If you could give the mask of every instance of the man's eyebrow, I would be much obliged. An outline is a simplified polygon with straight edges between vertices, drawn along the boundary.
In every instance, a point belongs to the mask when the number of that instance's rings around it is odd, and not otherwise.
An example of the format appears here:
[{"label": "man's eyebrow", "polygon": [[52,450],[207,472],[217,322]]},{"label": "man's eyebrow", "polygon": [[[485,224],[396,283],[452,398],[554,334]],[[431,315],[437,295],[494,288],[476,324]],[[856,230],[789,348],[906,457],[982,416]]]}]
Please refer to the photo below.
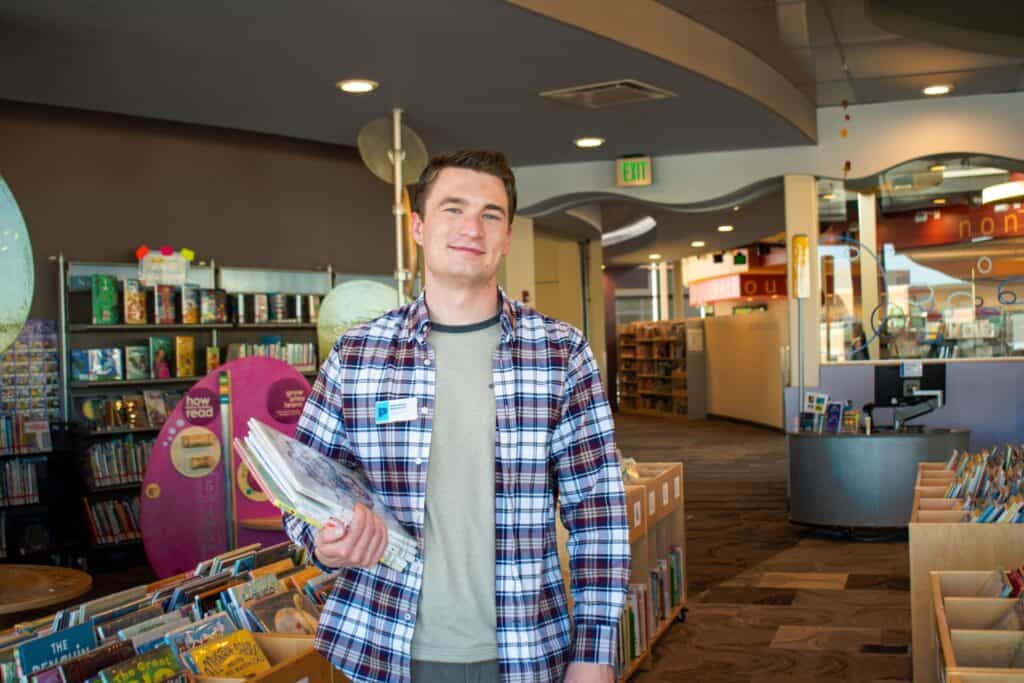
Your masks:
[{"label": "man's eyebrow", "polygon": [[[438,206],[442,206],[448,204],[453,204],[461,206],[465,206],[469,204],[468,200],[464,198],[456,196],[449,196],[441,199]],[[505,216],[507,213],[506,209],[500,205],[492,204],[494,203],[485,205],[484,210],[500,211]]]}]

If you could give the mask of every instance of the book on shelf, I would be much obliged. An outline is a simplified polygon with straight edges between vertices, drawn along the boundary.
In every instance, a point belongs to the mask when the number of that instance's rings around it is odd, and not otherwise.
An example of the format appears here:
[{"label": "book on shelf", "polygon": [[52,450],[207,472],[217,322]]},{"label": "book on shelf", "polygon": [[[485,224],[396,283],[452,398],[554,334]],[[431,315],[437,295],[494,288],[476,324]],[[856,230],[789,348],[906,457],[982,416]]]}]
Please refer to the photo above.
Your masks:
[{"label": "book on shelf", "polygon": [[114,665],[100,671],[100,683],[148,683],[165,680],[173,675],[184,671],[182,664],[176,653],[167,645],[163,645],[136,657]]},{"label": "book on shelf", "polygon": [[153,439],[136,439],[131,433],[114,438],[91,443],[84,453],[83,464],[85,479],[92,490],[108,487],[142,482],[152,451]]},{"label": "book on shelf", "polygon": [[148,319],[146,290],[139,279],[123,279],[124,317],[125,324],[146,324]]},{"label": "book on shelf", "polygon": [[239,630],[208,642],[184,653],[182,657],[192,672],[201,676],[240,678],[244,678],[268,671],[272,666],[250,631]]},{"label": "book on shelf", "polygon": [[227,303],[227,294],[225,291],[216,289],[201,289],[199,294],[200,298],[200,314],[201,322],[205,324],[216,323],[224,323],[228,322]]},{"label": "book on shelf", "polygon": [[254,601],[248,606],[249,614],[259,625],[262,632],[315,635],[321,611],[311,601],[297,589],[289,589]]},{"label": "book on shelf", "polygon": [[117,280],[114,276],[105,274],[92,274],[91,279],[91,292],[92,324],[97,325],[111,325],[120,323],[120,313],[118,307],[118,293]]},{"label": "book on shelf", "polygon": [[166,421],[168,413],[168,409],[166,403],[164,393],[158,390],[147,390],[143,392],[144,402],[148,420],[153,427],[161,427]]},{"label": "book on shelf", "polygon": [[196,377],[195,350],[195,339],[191,336],[187,336],[179,335],[174,338],[175,342],[175,375],[180,378]]},{"label": "book on shelf", "polygon": [[265,293],[258,293],[253,295],[253,323],[265,323],[270,320],[269,305],[269,296]]},{"label": "book on shelf", "polygon": [[198,324],[201,322],[200,309],[200,288],[196,285],[186,283],[181,288],[181,313],[182,323],[187,324]]},{"label": "book on shelf", "polygon": [[355,503],[361,503],[378,515],[388,529],[388,545],[381,562],[398,571],[403,571],[416,555],[417,544],[401,525],[360,471],[351,469],[251,417],[247,423],[248,433],[242,438],[234,438],[233,447],[249,468],[272,504],[303,519],[318,529],[333,518],[344,524],[350,523]]},{"label": "book on shelf", "polygon": [[177,323],[178,319],[176,288],[175,286],[166,284],[158,284],[153,287],[154,313],[154,323],[161,325],[168,325]]},{"label": "book on shelf", "polygon": [[143,395],[140,393],[127,394],[122,397],[122,408],[124,412],[124,424],[131,429],[148,429],[152,426],[147,416]]},{"label": "book on shelf", "polygon": [[147,346],[141,345],[124,346],[124,365],[125,379],[130,380],[145,379],[150,377],[149,356],[149,350]]},{"label": "book on shelf", "polygon": [[94,348],[92,349],[72,349],[70,353],[71,359],[71,381],[85,382],[96,381],[114,381],[124,379],[122,348]]},{"label": "book on shelf", "polygon": [[317,323],[319,319],[319,313],[321,301],[321,295],[317,294],[311,294],[307,296],[307,320],[311,323]]},{"label": "book on shelf", "polygon": [[824,433],[837,434],[841,432],[843,414],[844,408],[842,403],[834,402],[829,402],[826,408],[825,418]]},{"label": "book on shelf", "polygon": [[289,320],[288,311],[288,299],[286,294],[280,293],[273,293],[269,295],[269,320],[273,322],[283,322]]},{"label": "book on shelf", "polygon": [[150,369],[150,377],[156,379],[164,379],[172,377],[172,367],[174,360],[174,350],[172,341],[170,336],[151,336],[148,338]]},{"label": "book on shelf", "polygon": [[139,499],[137,495],[103,500],[92,500],[83,497],[83,503],[90,529],[92,542],[99,545],[114,544],[141,538],[141,529],[139,521]]}]

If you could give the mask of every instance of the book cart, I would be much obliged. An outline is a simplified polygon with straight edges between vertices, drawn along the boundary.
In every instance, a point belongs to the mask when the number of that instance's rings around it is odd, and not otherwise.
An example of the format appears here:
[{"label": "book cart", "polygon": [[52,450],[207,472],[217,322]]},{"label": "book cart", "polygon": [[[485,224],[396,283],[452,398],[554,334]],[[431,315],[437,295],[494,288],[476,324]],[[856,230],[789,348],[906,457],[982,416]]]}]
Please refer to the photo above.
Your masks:
[{"label": "book cart", "polygon": [[[683,464],[679,463],[638,463],[639,482],[625,485],[631,556],[630,588],[652,585],[652,573],[667,567],[671,548],[677,546],[683,550],[677,579],[667,574],[663,577],[670,597],[666,604],[666,617],[641,620],[654,609],[648,590],[648,604],[639,604],[635,590],[630,590],[619,627],[619,652],[621,660],[617,668],[620,682],[624,682],[648,662],[655,644],[669,629],[674,621],[685,619],[687,601],[686,582],[686,557],[685,506]],[[557,520],[558,544],[564,583],[568,594],[571,585],[566,547],[568,535],[561,522]],[[570,594],[569,608],[572,612],[572,599]]]},{"label": "book cart", "polygon": [[686,416],[688,411],[686,363],[686,329],[684,321],[664,321],[660,322],[636,322],[620,327],[618,334],[618,366],[617,375],[619,410],[627,414]]},{"label": "book cart", "polygon": [[[935,600],[930,572],[982,572],[988,577],[997,566],[1018,567],[1024,558],[1024,524],[981,524],[966,522],[967,513],[954,509],[958,500],[943,498],[954,474],[946,469],[945,463],[919,463],[909,530],[909,548],[912,619],[912,644],[914,681],[919,683],[939,681],[944,674],[936,610],[943,605]],[[961,676],[961,683],[1000,683],[1011,680],[1024,682],[1024,676],[1017,678],[977,678],[974,670]],[[965,661],[977,661],[968,657]]]},{"label": "book cart", "polygon": [[995,572],[990,571],[937,571],[929,573],[937,633],[938,654],[936,666],[940,668],[940,679],[950,681],[957,675],[962,683],[1024,683],[1024,670],[1020,652],[1024,641],[1024,626],[1016,598],[978,597]]}]

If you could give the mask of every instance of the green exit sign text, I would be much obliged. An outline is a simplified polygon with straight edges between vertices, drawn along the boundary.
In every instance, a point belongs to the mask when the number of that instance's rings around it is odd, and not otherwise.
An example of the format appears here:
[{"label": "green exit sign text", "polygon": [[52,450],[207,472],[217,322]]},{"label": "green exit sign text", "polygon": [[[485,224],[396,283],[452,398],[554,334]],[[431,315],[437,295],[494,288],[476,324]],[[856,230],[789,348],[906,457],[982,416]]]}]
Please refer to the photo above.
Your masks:
[{"label": "green exit sign text", "polygon": [[651,159],[648,155],[643,157],[629,157],[616,160],[616,185],[620,187],[647,186],[653,183]]}]

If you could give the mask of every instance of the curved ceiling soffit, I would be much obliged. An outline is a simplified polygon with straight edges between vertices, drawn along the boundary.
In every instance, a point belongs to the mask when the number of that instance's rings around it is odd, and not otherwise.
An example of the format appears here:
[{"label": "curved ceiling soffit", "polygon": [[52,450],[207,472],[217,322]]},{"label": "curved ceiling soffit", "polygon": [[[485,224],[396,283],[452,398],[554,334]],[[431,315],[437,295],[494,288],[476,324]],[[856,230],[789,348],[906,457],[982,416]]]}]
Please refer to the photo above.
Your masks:
[{"label": "curved ceiling soffit", "polygon": [[535,219],[534,227],[546,232],[575,240],[589,240],[600,239],[601,231],[590,221],[565,212],[546,215]]},{"label": "curved ceiling soffit", "polygon": [[[940,162],[944,160],[967,158],[984,158],[986,165],[993,164],[1004,168],[1009,171],[1024,172],[1024,160],[977,152],[950,152],[933,155],[921,156],[910,158],[882,169],[874,173],[856,178],[849,178],[844,181],[846,191],[875,192],[881,176],[892,172],[907,164],[919,161],[929,161]],[[840,178],[827,178],[838,181]]]},{"label": "curved ceiling soffit", "polygon": [[1024,32],[1020,27],[1020,5],[1015,2],[985,3],[982,8],[974,7],[971,12],[965,12],[961,2],[949,3],[921,2],[917,0],[866,0],[865,14],[869,21],[885,31],[905,37],[918,39],[956,49],[1013,57],[1024,57]]},{"label": "curved ceiling soffit", "polygon": [[591,0],[506,0],[508,3],[617,42],[703,76],[756,101],[791,124],[812,142],[817,140],[816,105],[788,79],[753,53],[696,21],[653,0],[637,0],[595,3]]},{"label": "curved ceiling soffit", "polygon": [[637,205],[659,210],[683,213],[708,213],[726,210],[734,206],[745,204],[780,191],[784,188],[781,176],[756,182],[729,194],[705,201],[686,203],[664,203],[615,192],[593,192],[573,193],[551,198],[519,210],[519,214],[536,219],[571,210],[575,208],[604,201],[628,202]]}]

